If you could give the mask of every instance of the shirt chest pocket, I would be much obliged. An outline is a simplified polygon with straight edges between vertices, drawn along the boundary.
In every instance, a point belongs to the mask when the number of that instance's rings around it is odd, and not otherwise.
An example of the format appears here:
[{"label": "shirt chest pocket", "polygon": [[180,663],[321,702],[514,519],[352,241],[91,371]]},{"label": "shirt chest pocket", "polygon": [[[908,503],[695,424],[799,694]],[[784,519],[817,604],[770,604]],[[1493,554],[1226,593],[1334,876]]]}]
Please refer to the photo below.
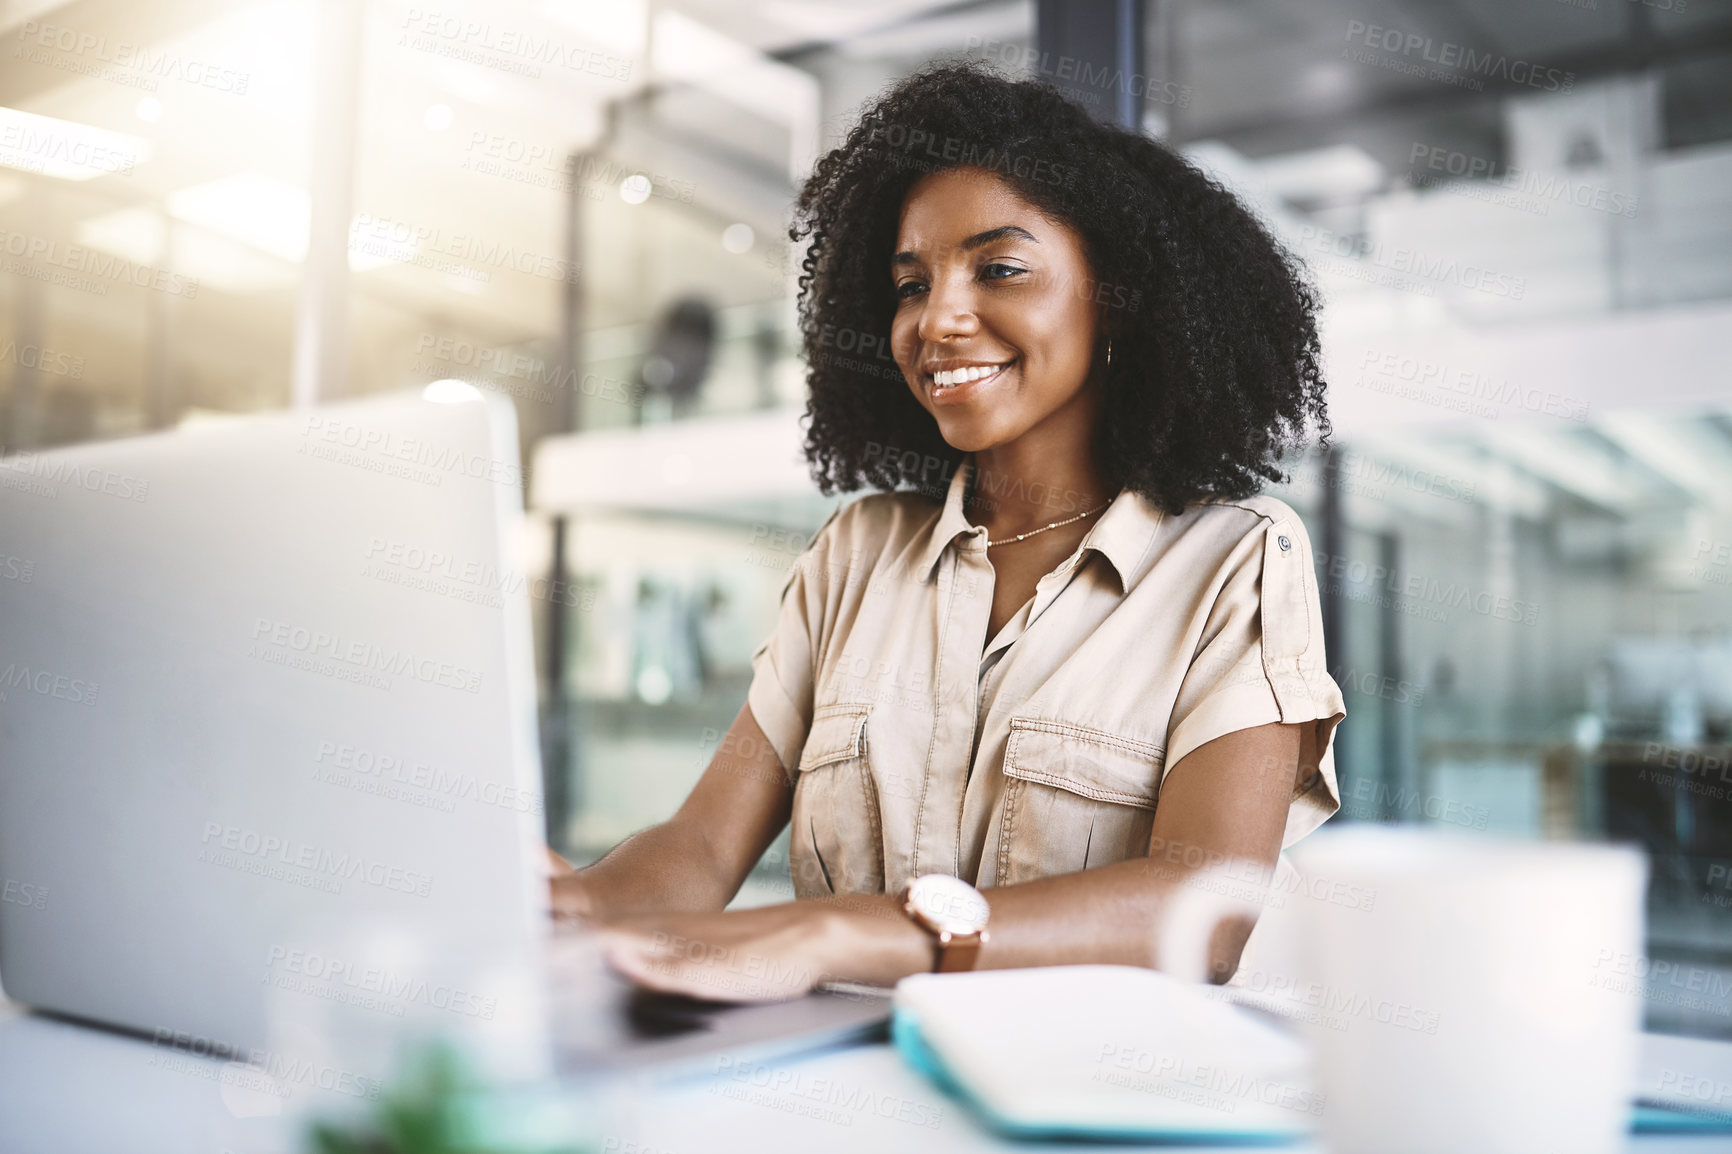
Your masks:
[{"label": "shirt chest pocket", "polygon": [[798,763],[790,831],[790,865],[796,898],[811,898],[835,893],[882,893],[884,876],[881,819],[876,785],[870,770],[867,734],[870,705],[834,705],[817,710]]},{"label": "shirt chest pocket", "polygon": [[996,885],[1009,885],[1147,856],[1165,751],[1159,746],[1062,721],[1020,717],[1011,719],[1003,770],[1006,781],[1000,816]]}]

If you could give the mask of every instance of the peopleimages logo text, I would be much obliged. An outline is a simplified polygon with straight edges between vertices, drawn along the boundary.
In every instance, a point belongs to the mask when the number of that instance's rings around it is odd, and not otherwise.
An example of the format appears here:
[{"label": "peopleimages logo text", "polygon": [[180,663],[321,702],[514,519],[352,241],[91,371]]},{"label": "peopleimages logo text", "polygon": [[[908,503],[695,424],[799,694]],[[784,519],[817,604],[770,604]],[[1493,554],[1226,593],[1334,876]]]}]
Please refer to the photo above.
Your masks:
[{"label": "peopleimages logo text", "polygon": [[7,700],[7,690],[23,690],[42,696],[93,707],[97,702],[98,685],[93,682],[38,668],[33,670],[30,666],[8,663],[0,673],[0,701]]},{"label": "peopleimages logo text", "polygon": [[482,805],[508,809],[523,813],[543,813],[543,803],[538,793],[512,785],[434,766],[424,761],[338,742],[324,741],[319,743],[313,762],[363,779],[390,782],[418,789],[432,790],[437,797],[474,801]]},{"label": "peopleimages logo text", "polygon": [[[83,245],[63,245],[60,241],[43,236],[0,229],[0,250],[7,255],[92,278],[91,282],[79,282],[73,287],[106,294],[106,283],[122,283],[195,300],[200,286],[199,280],[170,270],[136,262]],[[0,157],[7,157],[9,152],[4,131],[0,129]],[[29,265],[21,265],[10,269],[16,273],[28,269]],[[21,159],[13,153],[8,159],[15,161]]]},{"label": "peopleimages logo text", "polygon": [[401,462],[428,470],[435,483],[446,474],[457,473],[474,478],[514,485],[522,483],[524,473],[515,462],[493,459],[483,455],[413,437],[405,437],[391,430],[368,427],[332,417],[311,416],[306,420],[301,451],[323,444],[392,462]]},{"label": "peopleimages logo text", "polygon": [[213,820],[205,822],[201,839],[201,860],[251,873],[262,872],[256,868],[245,868],[237,858],[284,869],[304,871],[312,881],[323,883],[309,887],[341,893],[341,882],[352,880],[383,889],[424,897],[430,895],[432,875],[362,856]]},{"label": "peopleimages logo text", "polygon": [[1478,78],[1482,83],[1485,78],[1500,78],[1511,83],[1553,92],[1570,92],[1575,78],[1573,72],[1547,67],[1492,51],[1482,51],[1447,40],[1438,40],[1419,33],[1349,19],[1346,30],[1345,41],[1397,57],[1413,59]]},{"label": "peopleimages logo text", "polygon": [[51,485],[64,485],[125,500],[141,502],[149,498],[149,480],[86,463],[60,454],[51,455],[32,451],[24,451],[0,460],[0,469],[11,474],[30,477]]},{"label": "peopleimages logo text", "polygon": [[495,1018],[499,999],[447,985],[429,982],[424,978],[401,974],[380,966],[367,966],[311,951],[274,944],[268,950],[266,970],[280,970],[278,988],[296,988],[295,977],[327,987],[322,991],[316,986],[299,990],[317,996],[337,990],[362,995],[375,995],[394,1005],[393,1010],[400,1014],[403,1003],[419,1003],[433,1008],[487,1020]]},{"label": "peopleimages logo text", "polygon": [[451,663],[425,658],[411,651],[344,637],[338,634],[260,617],[256,619],[252,632],[253,641],[311,657],[320,657],[364,671],[383,674],[406,675],[422,682],[472,693],[480,692],[483,672]]}]

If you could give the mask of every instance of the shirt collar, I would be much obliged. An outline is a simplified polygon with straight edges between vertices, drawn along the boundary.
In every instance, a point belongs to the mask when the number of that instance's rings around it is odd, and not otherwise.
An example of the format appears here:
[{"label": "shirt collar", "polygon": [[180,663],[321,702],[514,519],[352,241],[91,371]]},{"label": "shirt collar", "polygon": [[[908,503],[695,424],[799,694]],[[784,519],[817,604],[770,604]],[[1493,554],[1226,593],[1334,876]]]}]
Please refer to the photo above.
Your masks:
[{"label": "shirt collar", "polygon": [[[1124,589],[1147,553],[1162,518],[1161,511],[1136,492],[1123,488],[1086,534],[1078,550],[1079,558],[1090,548],[1102,554],[1114,568]],[[960,536],[969,535],[972,539],[961,547],[985,550],[986,529],[969,523],[963,511],[963,502],[975,458],[970,452],[952,476],[943,505],[917,558],[918,572],[927,579],[947,547]]]}]

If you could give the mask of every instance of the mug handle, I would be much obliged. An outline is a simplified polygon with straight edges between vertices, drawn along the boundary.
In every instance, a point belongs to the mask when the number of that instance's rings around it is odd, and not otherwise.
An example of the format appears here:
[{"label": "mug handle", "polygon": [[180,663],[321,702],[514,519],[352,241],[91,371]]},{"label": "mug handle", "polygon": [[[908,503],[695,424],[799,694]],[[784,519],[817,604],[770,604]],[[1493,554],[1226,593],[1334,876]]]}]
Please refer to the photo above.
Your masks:
[{"label": "mug handle", "polygon": [[[1248,914],[1255,920],[1267,909],[1266,899],[1275,871],[1245,859],[1229,859],[1187,873],[1177,880],[1164,898],[1156,918],[1154,947],[1155,969],[1187,982],[1202,984],[1210,978],[1209,944],[1220,923],[1230,916]],[[1261,873],[1269,875],[1262,883],[1245,880]]]}]

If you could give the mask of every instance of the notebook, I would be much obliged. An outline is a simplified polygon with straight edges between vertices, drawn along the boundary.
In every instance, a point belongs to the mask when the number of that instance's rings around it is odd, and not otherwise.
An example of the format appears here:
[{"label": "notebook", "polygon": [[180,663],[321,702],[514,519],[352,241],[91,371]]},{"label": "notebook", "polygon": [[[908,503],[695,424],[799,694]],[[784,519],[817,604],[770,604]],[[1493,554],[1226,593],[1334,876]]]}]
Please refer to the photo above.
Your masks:
[{"label": "notebook", "polygon": [[1203,995],[1200,988],[1151,970],[1117,966],[1073,966],[910,977],[899,984],[893,1002],[892,1039],[909,1062],[969,1104],[990,1127],[1008,1136],[1030,1139],[1103,1139],[1258,1144],[1287,1143],[1311,1136],[1325,1104],[1311,1082],[1308,1049],[1300,1039],[1254,1012]]},{"label": "notebook", "polygon": [[[1010,1138],[1268,1145],[1304,1140],[1317,1130],[1326,1102],[1312,1080],[1308,1050],[1301,1038],[1260,1010],[1224,1000],[1220,988],[1193,986],[1148,969],[1112,966],[1072,966],[909,977],[898,985],[893,1001],[892,1039],[907,1062],[971,1108],[991,1128]],[[1637,1134],[1732,1134],[1732,1113],[1658,1099],[1650,1092],[1632,1106],[1630,1129]]]}]

